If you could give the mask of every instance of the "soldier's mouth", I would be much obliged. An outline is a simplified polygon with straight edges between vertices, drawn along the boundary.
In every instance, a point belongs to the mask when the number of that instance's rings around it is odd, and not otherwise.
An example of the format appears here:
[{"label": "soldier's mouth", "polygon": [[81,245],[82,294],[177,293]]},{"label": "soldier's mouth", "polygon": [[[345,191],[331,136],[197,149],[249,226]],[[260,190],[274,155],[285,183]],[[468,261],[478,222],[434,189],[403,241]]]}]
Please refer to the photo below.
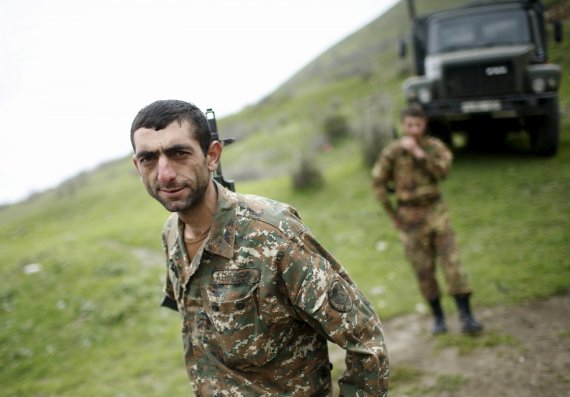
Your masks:
[{"label": "soldier's mouth", "polygon": [[175,188],[171,188],[165,189],[163,188],[159,189],[162,194],[168,197],[175,196],[182,192],[186,187],[184,185],[183,187]]}]

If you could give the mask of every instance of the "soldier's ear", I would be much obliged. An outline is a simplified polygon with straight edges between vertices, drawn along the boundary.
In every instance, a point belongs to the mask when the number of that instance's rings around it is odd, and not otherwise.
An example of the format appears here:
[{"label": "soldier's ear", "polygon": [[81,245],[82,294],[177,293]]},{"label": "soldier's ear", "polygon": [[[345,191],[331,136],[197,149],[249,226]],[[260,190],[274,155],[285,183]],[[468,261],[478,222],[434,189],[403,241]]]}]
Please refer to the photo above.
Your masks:
[{"label": "soldier's ear", "polygon": [[221,156],[222,152],[222,144],[218,141],[213,141],[210,145],[206,158],[209,171],[214,172],[217,168],[220,161]]},{"label": "soldier's ear", "polygon": [[135,154],[133,154],[132,157],[133,163],[140,177],[142,177],[139,167],[139,163],[137,159]]}]

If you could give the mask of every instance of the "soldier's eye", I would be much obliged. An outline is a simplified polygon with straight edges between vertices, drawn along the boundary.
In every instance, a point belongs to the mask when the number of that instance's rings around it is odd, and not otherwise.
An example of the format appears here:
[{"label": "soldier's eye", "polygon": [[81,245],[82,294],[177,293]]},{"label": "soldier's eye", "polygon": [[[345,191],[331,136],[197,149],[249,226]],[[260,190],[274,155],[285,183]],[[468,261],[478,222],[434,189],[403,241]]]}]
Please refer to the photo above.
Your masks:
[{"label": "soldier's eye", "polygon": [[141,164],[147,164],[153,161],[156,157],[155,155],[149,154],[143,154],[139,156],[138,155],[138,159]]}]

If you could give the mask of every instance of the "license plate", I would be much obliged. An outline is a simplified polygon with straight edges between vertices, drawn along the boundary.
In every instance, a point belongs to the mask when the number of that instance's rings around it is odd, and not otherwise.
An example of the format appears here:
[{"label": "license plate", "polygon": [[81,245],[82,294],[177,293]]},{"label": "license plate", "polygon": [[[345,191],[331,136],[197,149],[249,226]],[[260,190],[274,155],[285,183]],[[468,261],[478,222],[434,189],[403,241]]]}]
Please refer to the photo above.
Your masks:
[{"label": "license plate", "polygon": [[497,111],[501,110],[501,102],[498,100],[483,100],[481,101],[467,101],[461,103],[461,109],[463,113],[486,112],[493,111]]}]

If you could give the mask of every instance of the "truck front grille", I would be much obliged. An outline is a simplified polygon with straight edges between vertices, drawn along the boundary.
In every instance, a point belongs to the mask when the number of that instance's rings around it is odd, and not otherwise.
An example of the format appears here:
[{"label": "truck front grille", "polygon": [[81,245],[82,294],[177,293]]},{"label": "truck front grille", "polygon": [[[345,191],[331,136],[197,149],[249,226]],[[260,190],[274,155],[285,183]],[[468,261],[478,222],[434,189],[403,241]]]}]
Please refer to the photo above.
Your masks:
[{"label": "truck front grille", "polygon": [[450,65],[443,68],[443,87],[445,91],[444,96],[457,97],[484,96],[511,93],[515,90],[516,81],[515,77],[515,73],[512,62],[508,61],[497,61],[478,64],[468,65]]}]

